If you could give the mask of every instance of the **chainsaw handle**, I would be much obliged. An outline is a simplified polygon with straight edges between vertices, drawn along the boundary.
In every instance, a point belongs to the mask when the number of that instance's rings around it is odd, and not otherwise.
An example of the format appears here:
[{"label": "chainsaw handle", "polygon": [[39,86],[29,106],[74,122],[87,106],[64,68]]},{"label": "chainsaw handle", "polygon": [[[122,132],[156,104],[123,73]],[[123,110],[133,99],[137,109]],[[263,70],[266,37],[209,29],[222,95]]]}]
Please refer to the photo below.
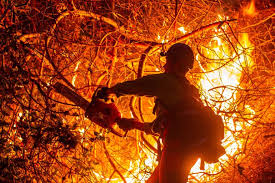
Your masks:
[{"label": "chainsaw handle", "polygon": [[107,87],[98,87],[95,91],[93,97],[92,96],[92,101],[94,101],[100,99],[105,101],[103,102],[114,102],[114,100],[111,96],[112,92],[111,94],[109,90],[111,90]]}]

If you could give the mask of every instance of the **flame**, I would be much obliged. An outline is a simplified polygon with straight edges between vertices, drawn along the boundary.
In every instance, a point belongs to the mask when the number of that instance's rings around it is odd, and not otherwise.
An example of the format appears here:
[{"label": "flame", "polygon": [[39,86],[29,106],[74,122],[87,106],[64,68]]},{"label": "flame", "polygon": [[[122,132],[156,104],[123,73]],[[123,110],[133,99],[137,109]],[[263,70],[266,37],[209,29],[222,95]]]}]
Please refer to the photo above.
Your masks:
[{"label": "flame", "polygon": [[[77,77],[77,74],[75,74],[72,79],[72,85],[75,86],[75,82]],[[78,69],[81,62],[82,61],[78,61],[74,70],[75,73]]]},{"label": "flame", "polygon": [[258,13],[256,11],[255,4],[255,0],[251,0],[251,2],[245,7],[244,7],[243,11],[244,15],[252,16],[252,17],[257,15]]},{"label": "flame", "polygon": [[[229,63],[218,69],[219,64],[208,65],[207,70],[215,70],[211,72],[205,72],[201,77],[198,84],[201,86],[202,98],[212,105],[214,110],[218,109],[227,111],[237,98],[237,89],[241,89],[240,82],[241,77],[244,70],[253,66],[253,62],[251,58],[251,54],[253,46],[249,40],[248,34],[245,33],[240,35],[239,39],[239,43],[236,47],[236,52],[232,51],[231,45],[226,44],[218,35],[219,31],[216,31],[217,35],[214,36],[209,46],[211,49],[204,52],[207,57],[211,59],[230,61]],[[220,163],[210,164],[205,163],[205,170],[200,170],[200,165],[201,161],[199,158],[191,170],[189,177],[190,181],[204,182],[211,181],[211,176],[208,176],[204,173],[211,174],[215,174],[223,170],[221,164],[225,164],[229,158],[240,152],[244,145],[244,140],[236,139],[236,136],[231,132],[240,131],[243,129],[248,129],[251,125],[241,123],[235,120],[236,115],[233,115],[229,118],[222,115],[224,121],[226,121],[225,125],[229,130],[225,130],[225,137],[222,143],[226,150],[226,154],[219,158]],[[142,147],[141,141],[138,142],[139,150],[139,159],[131,162],[128,171],[132,174],[126,173],[123,175],[128,183],[134,183],[137,179],[141,182],[145,182],[150,176],[150,174],[142,173],[145,166],[154,168],[157,166],[156,155],[152,154],[148,149]],[[255,113],[251,107],[247,104],[246,109],[249,115],[253,116]],[[213,100],[223,100],[227,102],[214,103]],[[154,145],[157,145],[155,141],[150,139],[147,141]],[[112,179],[111,182],[124,182],[118,179]],[[195,57],[200,61],[199,54]],[[143,159],[144,165],[140,164]],[[202,70],[206,70],[201,65]],[[223,65],[222,61],[219,65]]]},{"label": "flame", "polygon": [[161,39],[161,36],[158,34],[157,39],[159,42],[161,40],[161,43],[168,43],[169,41],[169,37],[168,37],[165,39]]},{"label": "flame", "polygon": [[[207,50],[203,53],[210,59],[222,59],[227,60],[229,62],[220,68],[218,67],[225,63],[208,65],[208,70],[214,70],[211,72],[205,72],[198,83],[201,87],[202,99],[207,101],[217,113],[217,108],[221,111],[228,111],[237,99],[237,89],[241,89],[240,81],[243,71],[253,66],[253,62],[251,58],[251,53],[253,50],[253,46],[249,40],[247,32],[240,35],[239,40],[240,44],[237,45],[236,52],[232,52],[225,42],[218,36],[214,36],[210,45],[211,50]],[[241,131],[243,129],[248,129],[251,125],[240,123],[235,119],[236,115],[233,114],[230,118],[220,114],[226,122],[225,125],[229,130],[225,130],[225,137],[222,143],[227,153],[219,159],[221,163],[227,162],[230,156],[232,156],[243,148],[244,141],[237,139],[233,132]],[[204,176],[203,172],[200,168],[200,158],[191,170],[190,179],[196,179],[202,181],[208,181],[209,177]],[[218,162],[215,164],[206,164],[205,168],[205,172],[212,174],[214,174],[222,170]],[[255,114],[254,110],[248,105],[245,105],[246,109],[251,116]],[[196,57],[203,71],[205,70],[200,63],[199,56],[198,54]],[[223,102],[212,102],[220,100],[225,101]]]},{"label": "flame", "polygon": [[[237,98],[238,89],[241,89],[240,82],[243,73],[247,68],[251,68],[254,64],[251,55],[253,50],[253,46],[249,40],[248,34],[244,33],[240,35],[236,47],[232,50],[231,44],[226,43],[226,41],[219,36],[222,33],[216,29],[216,34],[209,43],[209,49],[203,51],[204,55],[211,59],[214,59],[220,63],[207,64],[207,69],[202,66],[200,56],[196,55],[199,65],[205,73],[201,75],[200,79],[197,84],[199,85],[202,95],[202,99],[207,101],[217,113],[217,110],[226,111],[233,105]],[[222,171],[222,165],[227,163],[230,157],[231,157],[242,150],[245,143],[243,139],[237,139],[234,133],[242,130],[250,128],[250,124],[238,122],[235,113],[230,117],[220,114],[221,115],[228,130],[225,130],[225,137],[222,143],[226,150],[226,154],[219,158],[219,163],[211,164],[205,164],[205,170],[200,170],[200,165],[201,161],[199,158],[196,163],[192,168],[188,179],[192,182],[196,181],[199,182],[212,182],[210,174],[215,174]],[[133,183],[137,180],[142,183],[144,183],[150,176],[148,169],[152,171],[157,165],[157,156],[148,149],[150,148],[144,148],[143,142],[139,140],[138,134],[136,135],[137,143],[137,153],[139,158],[130,162],[127,170],[123,175],[127,183]],[[98,172],[92,172],[98,179],[102,179],[107,182],[122,183],[123,181],[117,176],[112,178],[104,177]],[[247,104],[245,107],[248,114],[252,117],[255,115],[255,111]],[[157,144],[155,140],[148,138],[148,142],[157,147]],[[158,36],[157,40],[161,40],[161,36]],[[133,117],[133,114],[130,112],[129,116]],[[77,69],[79,64],[76,65],[75,72]],[[224,102],[212,102],[222,100]]]},{"label": "flame", "polygon": [[179,27],[178,30],[184,34],[187,33],[187,32],[184,27]]}]

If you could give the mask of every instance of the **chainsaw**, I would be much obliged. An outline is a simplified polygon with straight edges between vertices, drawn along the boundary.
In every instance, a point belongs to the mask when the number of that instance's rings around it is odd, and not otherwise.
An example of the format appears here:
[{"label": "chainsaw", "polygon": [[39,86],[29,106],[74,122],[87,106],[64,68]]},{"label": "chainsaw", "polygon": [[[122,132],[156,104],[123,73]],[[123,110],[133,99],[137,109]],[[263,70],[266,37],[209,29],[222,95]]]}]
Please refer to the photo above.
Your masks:
[{"label": "chainsaw", "polygon": [[107,129],[114,134],[120,137],[122,137],[126,135],[126,134],[123,135],[117,131],[113,128],[116,123],[121,119],[121,114],[116,106],[115,106],[113,98],[109,97],[104,97],[97,95],[101,92],[98,92],[103,88],[97,88],[92,97],[92,98],[91,102],[89,102],[81,96],[68,87],[64,85],[58,82],[53,86],[56,91],[86,111],[85,116],[91,120],[91,121],[104,128]]},{"label": "chainsaw", "polygon": [[92,97],[92,99],[89,105],[86,110],[85,115],[87,117],[92,121],[104,128],[109,130],[113,133],[119,136],[123,136],[113,129],[114,125],[121,120],[121,114],[118,109],[114,103],[114,100],[112,96],[101,96],[99,91],[101,91],[105,89],[103,88],[97,88],[94,93]]}]

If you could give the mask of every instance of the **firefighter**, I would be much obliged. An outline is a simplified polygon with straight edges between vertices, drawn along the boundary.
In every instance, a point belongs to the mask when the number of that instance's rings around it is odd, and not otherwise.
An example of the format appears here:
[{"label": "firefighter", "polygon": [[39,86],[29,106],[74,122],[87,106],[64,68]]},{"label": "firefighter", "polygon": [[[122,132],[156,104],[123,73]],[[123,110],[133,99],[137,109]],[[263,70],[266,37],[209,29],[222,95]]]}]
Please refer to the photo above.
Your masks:
[{"label": "firefighter", "polygon": [[178,43],[171,46],[166,53],[166,63],[164,67],[165,72],[160,74],[148,75],[138,79],[117,84],[110,88],[104,90],[105,95],[114,94],[118,96],[129,95],[156,97],[155,107],[156,119],[150,123],[140,123],[133,120],[123,120],[117,124],[124,130],[128,130],[136,128],[144,131],[147,133],[160,133],[164,145],[162,151],[159,165],[147,181],[149,183],[183,183],[187,181],[190,170],[200,156],[199,147],[204,142],[208,135],[207,131],[208,127],[206,122],[201,115],[202,111],[198,110],[199,91],[192,85],[188,81],[185,76],[188,71],[193,67],[194,57],[192,49],[187,45],[182,43]]}]

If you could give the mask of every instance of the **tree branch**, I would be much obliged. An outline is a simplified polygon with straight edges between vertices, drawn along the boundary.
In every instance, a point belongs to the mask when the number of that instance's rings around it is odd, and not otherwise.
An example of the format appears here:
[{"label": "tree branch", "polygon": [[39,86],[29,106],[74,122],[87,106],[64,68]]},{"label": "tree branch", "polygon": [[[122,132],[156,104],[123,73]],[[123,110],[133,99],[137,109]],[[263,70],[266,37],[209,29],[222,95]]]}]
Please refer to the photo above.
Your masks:
[{"label": "tree branch", "polygon": [[127,183],[126,179],[124,177],[121,173],[116,167],[114,163],[111,158],[111,157],[106,147],[105,142],[103,142],[103,146],[105,151],[104,151],[107,158],[113,168],[118,174],[120,176],[124,183]]}]

